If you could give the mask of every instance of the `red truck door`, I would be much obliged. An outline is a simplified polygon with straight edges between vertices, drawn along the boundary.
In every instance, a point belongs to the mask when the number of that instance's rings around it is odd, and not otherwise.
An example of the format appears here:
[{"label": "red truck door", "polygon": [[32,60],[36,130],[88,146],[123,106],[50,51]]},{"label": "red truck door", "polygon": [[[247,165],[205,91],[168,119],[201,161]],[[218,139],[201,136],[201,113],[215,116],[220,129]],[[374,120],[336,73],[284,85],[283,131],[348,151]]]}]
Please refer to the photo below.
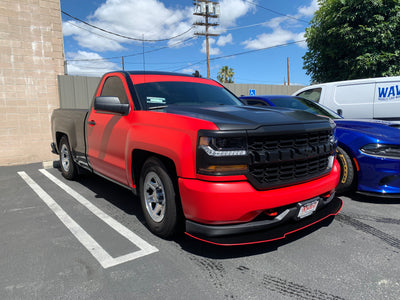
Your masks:
[{"label": "red truck door", "polygon": [[[123,115],[116,113],[101,111],[95,111],[92,105],[90,110],[86,125],[87,133],[88,158],[90,163],[94,170],[112,179],[125,185],[128,185],[126,166],[126,144],[127,136],[130,126],[129,118],[132,114]],[[114,96],[118,97],[121,103],[130,103],[130,111],[133,111],[133,103],[124,77],[118,73],[112,73],[104,77],[95,96]]]}]

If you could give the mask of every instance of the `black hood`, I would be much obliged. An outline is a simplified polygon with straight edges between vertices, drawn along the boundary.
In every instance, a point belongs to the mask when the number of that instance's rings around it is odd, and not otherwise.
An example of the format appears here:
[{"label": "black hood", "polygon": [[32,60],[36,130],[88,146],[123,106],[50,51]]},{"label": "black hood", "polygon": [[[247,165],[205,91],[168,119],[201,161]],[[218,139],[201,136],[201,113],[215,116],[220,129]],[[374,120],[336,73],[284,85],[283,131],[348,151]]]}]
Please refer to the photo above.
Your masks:
[{"label": "black hood", "polygon": [[326,127],[330,127],[328,118],[320,117],[304,111],[293,110],[289,109],[265,108],[250,106],[179,106],[171,105],[160,110],[168,113],[182,115],[212,122],[221,130],[255,130],[261,127],[266,126],[295,125],[303,126],[300,125],[307,123],[323,123]]}]

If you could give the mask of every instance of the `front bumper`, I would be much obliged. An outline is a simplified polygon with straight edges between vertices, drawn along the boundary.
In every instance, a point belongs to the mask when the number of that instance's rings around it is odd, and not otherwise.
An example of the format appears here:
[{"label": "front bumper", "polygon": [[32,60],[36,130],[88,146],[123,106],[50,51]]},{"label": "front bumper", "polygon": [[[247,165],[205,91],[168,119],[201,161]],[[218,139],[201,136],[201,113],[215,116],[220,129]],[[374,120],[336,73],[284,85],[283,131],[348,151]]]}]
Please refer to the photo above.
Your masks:
[{"label": "front bumper", "polygon": [[[203,225],[199,226],[190,221],[186,221],[187,229],[186,234],[191,237],[209,243],[224,246],[242,245],[276,241],[284,238],[288,235],[306,228],[318,223],[329,218],[332,218],[340,212],[343,203],[340,198],[335,197],[312,215],[298,221],[292,218],[297,214],[292,214],[290,220],[285,219],[274,224],[263,223],[255,224],[250,224],[253,223],[236,225],[220,226],[218,230],[215,226],[211,226]],[[218,235],[229,232],[234,232],[236,231],[240,233],[225,235]],[[246,232],[246,231],[251,228],[257,231]],[[247,229],[244,225],[248,225]]]},{"label": "front bumper", "polygon": [[291,186],[262,191],[256,190],[248,181],[214,182],[192,179],[179,178],[179,188],[184,216],[188,220],[199,223],[209,225],[230,225],[240,223],[250,222],[266,210],[290,205],[325,194],[329,193],[336,188],[340,175],[340,167],[336,159],[332,169],[329,174],[320,178],[307,182]]},{"label": "front bumper", "polygon": [[[341,199],[335,198],[333,192],[338,183],[340,175],[339,163],[335,160],[332,170],[328,175],[308,182],[286,187],[262,191],[256,190],[247,181],[225,182],[213,182],[191,179],[179,178],[179,187],[183,211],[186,219],[186,234],[207,241],[218,244],[239,244],[254,243],[282,238],[289,233],[308,226],[338,213],[342,205]],[[317,210],[310,216],[300,220],[295,220],[299,209],[298,203],[309,200],[318,200]],[[275,219],[269,216],[264,218],[270,211],[277,214]]]},{"label": "front bumper", "polygon": [[357,190],[365,194],[369,194],[384,197],[388,197],[397,198],[400,193],[400,160],[396,159],[382,158],[364,155],[360,155],[357,159],[360,169],[358,173],[358,185]]}]

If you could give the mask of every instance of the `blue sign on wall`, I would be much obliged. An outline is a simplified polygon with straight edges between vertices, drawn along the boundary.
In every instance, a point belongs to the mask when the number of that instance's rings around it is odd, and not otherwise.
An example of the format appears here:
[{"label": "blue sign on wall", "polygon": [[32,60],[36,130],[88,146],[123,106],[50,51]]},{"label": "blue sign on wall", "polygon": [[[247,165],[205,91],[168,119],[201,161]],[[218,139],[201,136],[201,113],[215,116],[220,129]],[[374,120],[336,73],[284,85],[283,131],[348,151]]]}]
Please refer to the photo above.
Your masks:
[{"label": "blue sign on wall", "polygon": [[256,90],[254,89],[249,89],[249,96],[255,96],[256,94]]}]

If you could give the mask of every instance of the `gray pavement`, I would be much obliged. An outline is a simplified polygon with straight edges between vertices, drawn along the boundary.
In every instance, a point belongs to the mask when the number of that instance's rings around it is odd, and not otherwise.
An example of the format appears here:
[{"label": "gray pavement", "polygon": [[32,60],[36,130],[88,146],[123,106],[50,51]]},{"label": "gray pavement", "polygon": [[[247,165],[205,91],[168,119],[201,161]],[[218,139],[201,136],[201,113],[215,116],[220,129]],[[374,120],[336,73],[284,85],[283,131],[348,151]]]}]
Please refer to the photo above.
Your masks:
[{"label": "gray pavement", "polygon": [[57,169],[51,168],[44,171],[42,164],[0,167],[0,299],[400,299],[400,200],[387,200],[358,195],[341,196],[344,206],[341,212],[334,220],[290,236],[283,241],[238,247],[218,247],[202,243],[184,236],[171,241],[161,239],[151,234],[145,226],[138,199],[127,190],[90,174],[83,175],[79,181],[66,181]]}]

